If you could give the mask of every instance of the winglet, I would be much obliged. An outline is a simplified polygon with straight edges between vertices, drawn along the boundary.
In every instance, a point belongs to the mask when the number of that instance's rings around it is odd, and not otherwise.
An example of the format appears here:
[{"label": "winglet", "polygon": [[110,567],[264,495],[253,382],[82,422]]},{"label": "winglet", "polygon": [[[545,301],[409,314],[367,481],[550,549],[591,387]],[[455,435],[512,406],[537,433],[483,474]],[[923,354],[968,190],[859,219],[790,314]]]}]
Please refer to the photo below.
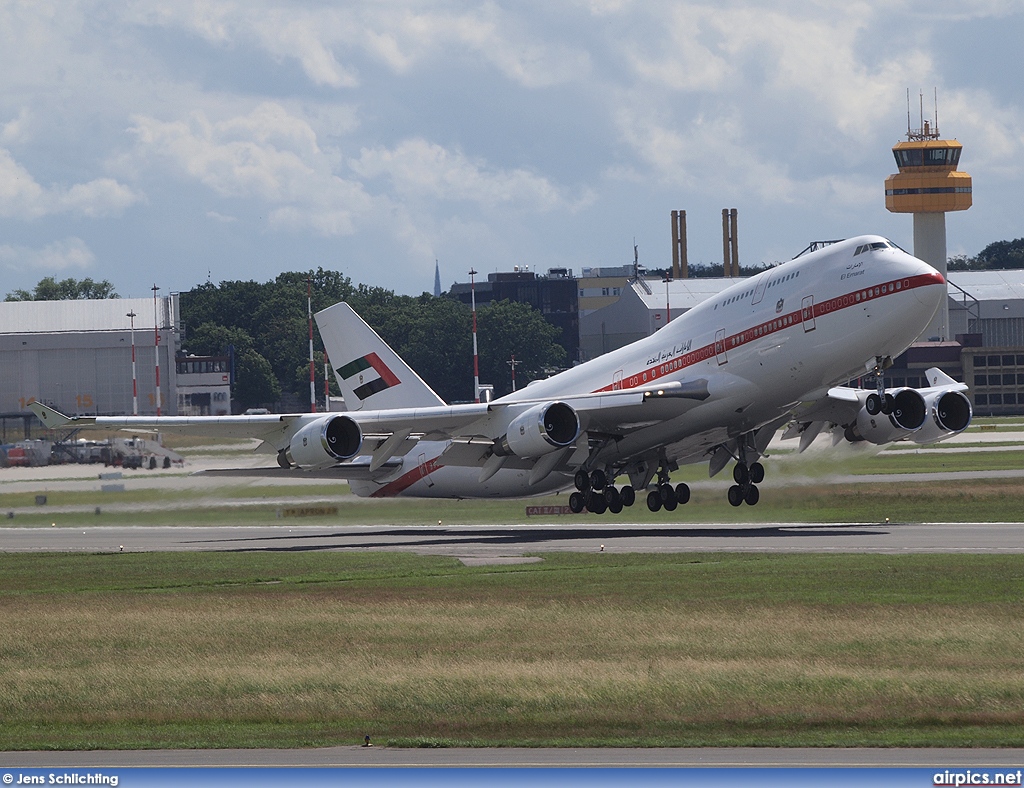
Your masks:
[{"label": "winglet", "polygon": [[72,423],[75,420],[67,416],[54,409],[44,405],[38,401],[30,402],[28,406],[32,411],[42,422],[49,429],[56,429],[64,427]]}]

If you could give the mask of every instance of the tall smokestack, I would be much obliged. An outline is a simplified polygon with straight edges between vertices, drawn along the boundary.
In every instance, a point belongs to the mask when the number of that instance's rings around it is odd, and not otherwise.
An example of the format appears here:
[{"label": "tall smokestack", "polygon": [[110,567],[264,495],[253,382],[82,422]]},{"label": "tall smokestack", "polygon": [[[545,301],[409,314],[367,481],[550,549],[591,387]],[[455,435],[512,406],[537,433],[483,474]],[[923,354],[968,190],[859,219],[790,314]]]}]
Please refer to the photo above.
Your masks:
[{"label": "tall smokestack", "polygon": [[722,208],[723,242],[723,276],[728,277],[739,277],[737,226],[737,209],[728,209]]},{"label": "tall smokestack", "polygon": [[731,248],[732,252],[731,259],[733,270],[732,276],[739,277],[740,273],[738,257],[738,243],[737,220],[738,212],[736,208],[730,210],[731,228],[730,234],[731,240]]},{"label": "tall smokestack", "polygon": [[671,215],[672,221],[672,239],[673,279],[688,278],[688,268],[686,226],[686,211],[672,211]]}]

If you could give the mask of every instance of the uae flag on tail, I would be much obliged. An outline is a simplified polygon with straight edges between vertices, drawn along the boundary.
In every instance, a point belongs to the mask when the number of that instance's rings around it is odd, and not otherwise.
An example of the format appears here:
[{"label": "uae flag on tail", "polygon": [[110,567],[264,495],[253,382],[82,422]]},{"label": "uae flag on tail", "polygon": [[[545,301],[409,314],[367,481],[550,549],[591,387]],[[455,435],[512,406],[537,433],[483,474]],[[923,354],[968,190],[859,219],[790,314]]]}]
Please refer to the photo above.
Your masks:
[{"label": "uae flag on tail", "polygon": [[[400,381],[374,351],[365,356],[350,362],[337,369],[337,373],[341,378],[346,380],[358,374],[359,378],[359,385],[354,387],[354,393],[361,401],[376,393],[401,383]],[[363,374],[365,370],[372,370],[372,373]]]}]

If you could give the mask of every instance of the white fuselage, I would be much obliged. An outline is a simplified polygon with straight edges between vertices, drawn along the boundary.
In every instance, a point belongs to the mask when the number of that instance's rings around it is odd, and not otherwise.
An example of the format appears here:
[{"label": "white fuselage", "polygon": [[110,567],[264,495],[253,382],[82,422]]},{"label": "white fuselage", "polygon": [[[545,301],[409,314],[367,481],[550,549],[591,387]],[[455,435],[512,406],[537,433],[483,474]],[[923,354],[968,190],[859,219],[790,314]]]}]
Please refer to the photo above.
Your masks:
[{"label": "white fuselage", "polygon": [[[821,396],[830,387],[863,373],[876,357],[897,356],[919,337],[946,294],[946,284],[936,270],[877,236],[861,236],[813,252],[735,284],[678,317],[651,336],[501,398],[502,403],[544,400],[556,401],[572,395],[648,387],[653,383],[706,381],[709,395],[703,402],[669,399],[651,408],[657,417],[649,427],[635,430],[606,450],[608,462],[706,433],[708,446],[780,419],[799,402]],[[503,469],[481,484],[479,468],[441,465],[438,459],[448,443],[423,441],[403,459],[402,467],[382,481],[350,483],[359,495],[408,495],[426,497],[518,497],[545,494],[569,487],[571,481],[565,474],[553,473],[531,486],[527,470]]]}]

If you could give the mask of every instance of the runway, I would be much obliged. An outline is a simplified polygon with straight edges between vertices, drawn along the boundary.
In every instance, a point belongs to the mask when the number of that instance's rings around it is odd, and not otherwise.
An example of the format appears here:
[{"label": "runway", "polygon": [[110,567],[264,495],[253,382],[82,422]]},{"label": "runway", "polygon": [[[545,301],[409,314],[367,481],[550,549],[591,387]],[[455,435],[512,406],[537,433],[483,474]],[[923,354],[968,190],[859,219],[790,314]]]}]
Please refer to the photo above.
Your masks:
[{"label": "runway", "polygon": [[455,557],[468,564],[509,563],[536,559],[548,552],[666,553],[731,551],[774,552],[928,553],[1024,553],[1024,523],[871,523],[849,524],[804,523],[712,524],[703,523],[655,525],[593,522],[579,525],[524,524],[514,525],[394,526],[235,526],[229,527],[141,526],[69,528],[0,528],[0,552],[107,552],[206,551],[256,552],[321,551],[399,551]]}]

